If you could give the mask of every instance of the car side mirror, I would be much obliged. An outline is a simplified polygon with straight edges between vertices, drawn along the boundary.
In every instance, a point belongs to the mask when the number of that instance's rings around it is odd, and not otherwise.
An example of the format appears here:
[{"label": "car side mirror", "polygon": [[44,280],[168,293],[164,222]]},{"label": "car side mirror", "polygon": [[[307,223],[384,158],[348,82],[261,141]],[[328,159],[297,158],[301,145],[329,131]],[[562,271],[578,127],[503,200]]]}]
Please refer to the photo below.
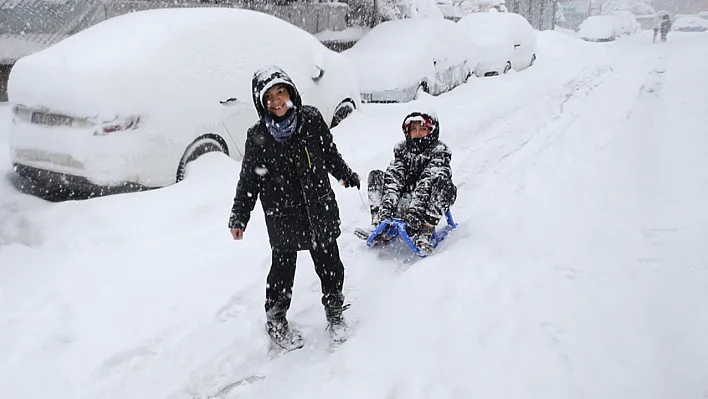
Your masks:
[{"label": "car side mirror", "polygon": [[315,68],[313,72],[312,79],[315,82],[317,82],[324,76],[325,72],[321,67],[317,66],[315,66]]}]

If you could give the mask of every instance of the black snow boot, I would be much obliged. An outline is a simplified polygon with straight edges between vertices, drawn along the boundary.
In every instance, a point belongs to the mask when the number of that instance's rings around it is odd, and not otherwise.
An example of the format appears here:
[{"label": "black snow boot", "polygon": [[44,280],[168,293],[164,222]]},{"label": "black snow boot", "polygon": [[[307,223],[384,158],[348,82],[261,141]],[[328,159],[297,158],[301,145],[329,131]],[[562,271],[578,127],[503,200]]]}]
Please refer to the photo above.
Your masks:
[{"label": "black snow boot", "polygon": [[290,328],[288,321],[284,318],[267,320],[266,327],[267,331],[273,343],[279,347],[288,351],[298,349],[304,347],[304,339],[301,333],[294,329]]},{"label": "black snow boot", "polygon": [[434,245],[433,234],[435,231],[435,225],[425,224],[420,230],[413,238],[414,243],[418,249],[423,255],[427,256],[432,254],[434,249]]},{"label": "black snow boot", "polygon": [[335,345],[343,343],[347,340],[348,328],[342,314],[350,305],[348,304],[341,307],[330,307],[326,308],[326,316],[328,323],[327,329],[330,331],[330,335],[331,343]]}]

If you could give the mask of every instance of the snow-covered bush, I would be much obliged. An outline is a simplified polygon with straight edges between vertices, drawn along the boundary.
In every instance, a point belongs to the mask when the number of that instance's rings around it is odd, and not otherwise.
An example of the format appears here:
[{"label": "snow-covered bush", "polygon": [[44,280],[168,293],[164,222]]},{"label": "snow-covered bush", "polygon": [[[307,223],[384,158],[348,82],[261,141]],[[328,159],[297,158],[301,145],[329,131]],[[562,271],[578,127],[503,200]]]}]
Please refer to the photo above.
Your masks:
[{"label": "snow-covered bush", "polygon": [[378,0],[380,20],[390,20],[410,18],[428,18],[443,19],[443,14],[437,6],[435,0]]}]

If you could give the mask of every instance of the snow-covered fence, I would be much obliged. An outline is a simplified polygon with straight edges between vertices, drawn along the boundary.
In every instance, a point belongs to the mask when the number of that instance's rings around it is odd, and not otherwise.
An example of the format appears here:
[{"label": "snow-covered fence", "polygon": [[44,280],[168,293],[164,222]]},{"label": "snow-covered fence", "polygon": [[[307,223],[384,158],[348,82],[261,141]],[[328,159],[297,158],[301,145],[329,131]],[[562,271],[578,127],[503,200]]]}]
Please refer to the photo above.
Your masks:
[{"label": "snow-covered fence", "polygon": [[51,45],[72,34],[94,23],[94,18],[100,4],[99,0],[72,0],[50,1],[26,0],[0,0],[0,54],[0,64],[10,63],[21,57]]}]

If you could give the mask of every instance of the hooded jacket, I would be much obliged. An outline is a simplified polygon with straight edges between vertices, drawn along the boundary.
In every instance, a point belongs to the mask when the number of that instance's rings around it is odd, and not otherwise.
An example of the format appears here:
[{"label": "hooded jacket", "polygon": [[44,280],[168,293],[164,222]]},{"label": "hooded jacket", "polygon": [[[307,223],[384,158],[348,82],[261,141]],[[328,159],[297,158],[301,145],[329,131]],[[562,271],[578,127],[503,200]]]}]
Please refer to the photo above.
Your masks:
[{"label": "hooded jacket", "polygon": [[657,30],[661,28],[662,24],[663,21],[661,16],[656,16],[652,21],[652,28]]},{"label": "hooded jacket", "polygon": [[[283,251],[294,251],[311,249],[318,244],[326,244],[334,240],[341,234],[339,210],[329,179],[329,173],[339,180],[347,178],[353,173],[339,153],[329,129],[320,112],[312,106],[303,106],[299,92],[289,76],[278,67],[268,67],[255,72],[252,82],[253,101],[260,119],[247,132],[244,156],[229,221],[229,228],[246,228],[257,199],[261,200],[271,247]],[[285,84],[288,88],[297,118],[297,126],[294,133],[283,142],[277,142],[268,129],[264,120],[267,110],[261,101],[267,89],[278,83]]]},{"label": "hooded jacket", "polygon": [[[416,228],[420,227],[427,213],[432,188],[439,179],[447,179],[452,181],[452,170],[450,165],[452,154],[448,146],[439,140],[440,126],[437,117],[432,113],[413,112],[407,116],[402,127],[406,139],[398,143],[394,148],[394,158],[387,168],[384,177],[384,188],[381,207],[378,214],[386,218],[393,216],[400,200],[403,195],[411,194],[411,200],[405,219],[411,227]],[[421,139],[413,139],[407,136],[405,122],[410,118],[425,117],[432,121],[433,129],[429,135]]]}]

